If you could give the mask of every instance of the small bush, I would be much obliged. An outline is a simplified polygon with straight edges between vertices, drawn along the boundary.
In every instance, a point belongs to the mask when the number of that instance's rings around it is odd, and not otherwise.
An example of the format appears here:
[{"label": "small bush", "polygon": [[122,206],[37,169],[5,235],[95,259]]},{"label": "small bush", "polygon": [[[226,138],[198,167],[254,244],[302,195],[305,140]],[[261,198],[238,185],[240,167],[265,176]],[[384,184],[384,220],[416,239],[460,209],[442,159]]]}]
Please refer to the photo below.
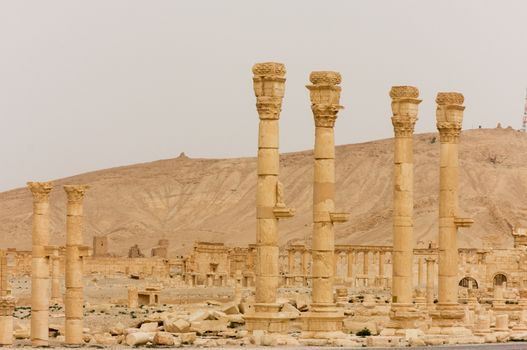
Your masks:
[{"label": "small bush", "polygon": [[356,335],[362,337],[371,336],[371,331],[367,328],[366,327],[356,333]]}]

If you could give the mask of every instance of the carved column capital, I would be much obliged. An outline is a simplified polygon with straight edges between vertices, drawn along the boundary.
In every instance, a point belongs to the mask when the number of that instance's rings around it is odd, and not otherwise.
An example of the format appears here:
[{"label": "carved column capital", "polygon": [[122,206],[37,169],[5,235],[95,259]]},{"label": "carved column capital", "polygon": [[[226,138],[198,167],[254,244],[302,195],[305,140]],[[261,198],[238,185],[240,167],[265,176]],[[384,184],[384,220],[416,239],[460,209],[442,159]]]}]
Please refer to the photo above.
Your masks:
[{"label": "carved column capital", "polygon": [[317,71],[310,74],[310,82],[313,84],[306,86],[310,92],[311,107],[314,117],[316,127],[320,127],[333,128],[336,120],[338,111],[343,108],[340,104],[340,97],[341,87],[337,85],[341,83],[341,76],[339,72],[325,71]]},{"label": "carved column capital", "polygon": [[256,106],[261,120],[262,119],[272,119],[277,120],[281,111],[282,101],[285,89],[285,78],[286,70],[284,64],[272,62],[256,63],[252,68],[253,76],[253,84],[255,95],[257,99]]},{"label": "carved column capital", "polygon": [[460,133],[462,128],[463,112],[465,108],[463,105],[464,101],[464,97],[461,93],[453,92],[438,92],[436,99],[437,107],[436,112],[437,128],[440,134],[440,142],[445,143],[458,143]]},{"label": "carved column capital", "polygon": [[53,187],[52,183],[50,182],[27,182],[27,185],[31,192],[33,197],[33,200],[35,203],[46,202],[49,200],[49,195]]},{"label": "carved column capital", "polygon": [[419,92],[418,88],[411,86],[393,86],[391,89],[389,94],[392,99],[392,124],[394,128],[395,137],[411,137],[413,134],[418,112],[418,106],[421,102],[419,98]]},{"label": "carved column capital", "polygon": [[81,203],[84,197],[86,190],[90,187],[86,185],[64,185],[64,189],[67,195],[68,203]]}]

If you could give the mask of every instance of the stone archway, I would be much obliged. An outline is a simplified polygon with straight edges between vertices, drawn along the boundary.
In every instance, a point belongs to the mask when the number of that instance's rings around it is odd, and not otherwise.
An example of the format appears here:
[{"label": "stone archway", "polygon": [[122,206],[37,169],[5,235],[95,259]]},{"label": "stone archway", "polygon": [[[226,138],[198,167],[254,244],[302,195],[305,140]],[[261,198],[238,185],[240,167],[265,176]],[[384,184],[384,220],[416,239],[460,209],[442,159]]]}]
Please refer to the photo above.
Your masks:
[{"label": "stone archway", "polygon": [[507,276],[503,273],[496,273],[493,278],[493,285],[496,286],[500,286],[507,282]]},{"label": "stone archway", "polygon": [[472,277],[466,276],[460,280],[459,285],[460,287],[472,289],[478,289],[478,284],[477,280]]}]

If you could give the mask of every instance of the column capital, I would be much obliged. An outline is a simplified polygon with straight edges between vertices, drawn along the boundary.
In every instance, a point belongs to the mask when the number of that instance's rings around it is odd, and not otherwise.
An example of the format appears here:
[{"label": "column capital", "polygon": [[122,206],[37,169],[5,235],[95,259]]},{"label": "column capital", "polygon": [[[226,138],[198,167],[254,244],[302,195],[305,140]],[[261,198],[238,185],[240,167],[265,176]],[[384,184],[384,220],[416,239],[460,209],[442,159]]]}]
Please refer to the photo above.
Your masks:
[{"label": "column capital", "polygon": [[391,107],[393,115],[391,119],[394,131],[396,137],[411,137],[414,131],[416,120],[417,122],[418,106],[422,100],[418,99],[419,95],[419,91],[417,87],[409,86],[393,86],[391,89],[389,94],[392,99]]},{"label": "column capital", "polygon": [[436,259],[431,257],[426,257],[425,260],[427,263],[435,263],[436,261]]},{"label": "column capital", "polygon": [[78,203],[82,202],[83,199],[86,191],[89,187],[88,185],[64,185],[64,189],[67,195],[68,203]]},{"label": "column capital", "polygon": [[338,111],[343,108],[340,104],[340,97],[341,87],[337,85],[340,84],[342,79],[340,73],[329,71],[315,71],[310,74],[309,78],[312,85],[305,86],[310,91],[311,107],[315,121],[315,126],[320,127],[333,128],[336,120]]},{"label": "column capital", "polygon": [[453,92],[438,92],[436,99],[437,107],[436,112],[437,128],[440,134],[440,141],[443,143],[458,143],[460,133],[462,128],[463,112],[465,108],[463,105],[464,101],[464,97],[461,93]]},{"label": "column capital", "polygon": [[47,202],[49,199],[49,195],[53,187],[52,182],[27,182],[27,185],[31,192],[33,197],[33,201],[36,202]]},{"label": "column capital", "polygon": [[263,63],[257,63],[252,67],[253,77],[253,84],[255,95],[257,99],[256,106],[261,120],[264,119],[278,120],[280,112],[285,89],[285,78],[286,70],[284,64],[273,62],[267,62]]}]

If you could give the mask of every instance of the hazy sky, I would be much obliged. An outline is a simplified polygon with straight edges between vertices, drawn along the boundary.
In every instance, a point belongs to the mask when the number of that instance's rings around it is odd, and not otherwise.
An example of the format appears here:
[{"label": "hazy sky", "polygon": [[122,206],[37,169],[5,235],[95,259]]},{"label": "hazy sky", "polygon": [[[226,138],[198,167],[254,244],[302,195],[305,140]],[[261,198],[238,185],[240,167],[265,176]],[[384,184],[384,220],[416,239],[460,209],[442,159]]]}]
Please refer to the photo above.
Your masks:
[{"label": "hazy sky", "polygon": [[1,160],[0,191],[22,186],[29,180],[48,180],[104,168],[174,157],[183,151],[192,157],[225,157],[254,156],[256,152],[258,118],[254,104],[251,67],[255,62],[276,61],[285,63],[287,70],[286,94],[281,115],[281,151],[286,152],[312,148],[314,127],[306,86],[310,70],[338,70],[343,76],[341,104],[345,106],[336,124],[336,144],[355,143],[392,136],[389,90],[392,85],[410,84],[419,87],[422,100],[417,132],[435,131],[435,95],[437,91],[459,91],[465,94],[465,128],[494,127],[499,120],[505,126],[520,127],[527,84],[527,1],[438,1],[373,1],[248,1],[190,1],[85,0],[44,1],[0,0],[0,154]]}]

